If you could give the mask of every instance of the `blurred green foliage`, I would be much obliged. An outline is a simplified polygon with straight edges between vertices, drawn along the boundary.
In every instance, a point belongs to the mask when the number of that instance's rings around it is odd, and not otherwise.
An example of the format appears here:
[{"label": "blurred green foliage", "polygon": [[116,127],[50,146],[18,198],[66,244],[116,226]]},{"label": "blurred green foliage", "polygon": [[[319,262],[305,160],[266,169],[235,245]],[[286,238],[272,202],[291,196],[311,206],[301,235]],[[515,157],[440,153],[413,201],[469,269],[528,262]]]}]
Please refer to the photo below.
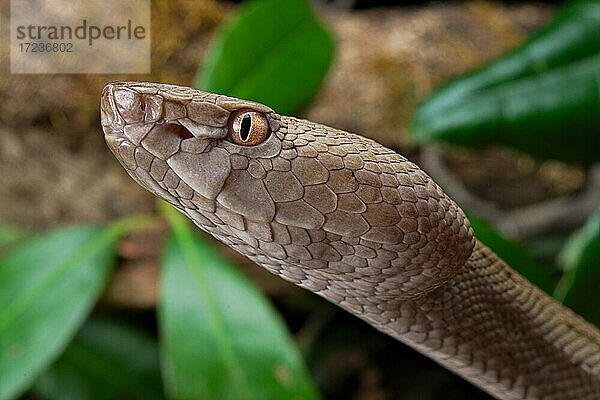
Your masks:
[{"label": "blurred green foliage", "polygon": [[160,372],[158,346],[157,341],[141,330],[125,323],[103,317],[94,316],[89,319],[61,355],[40,377],[36,382],[32,392],[41,398],[51,400],[100,400],[138,397],[149,400],[160,400],[164,398]]},{"label": "blurred green foliage", "polygon": [[204,66],[199,69],[195,83],[196,88],[208,91],[263,103],[286,115],[294,114],[311,99],[318,89],[331,63],[333,52],[333,42],[331,36],[313,12],[306,0],[264,0],[247,2],[231,20],[225,25],[210,48]]},{"label": "blurred green foliage", "polygon": [[556,298],[591,322],[600,327],[600,216],[600,204],[594,213],[580,230],[574,233],[564,247],[559,255],[559,262],[565,272],[561,281],[557,287],[555,293]]},{"label": "blurred green foliage", "polygon": [[27,388],[49,363],[60,354],[83,322],[107,283],[116,255],[116,243],[122,231],[111,227],[104,229],[87,226],[72,226],[35,237],[22,243],[0,261],[0,374],[2,381],[0,388],[0,399],[8,399]]},{"label": "blurred green foliage", "polygon": [[550,158],[587,164],[600,161],[600,48],[600,1],[576,1],[565,5],[551,22],[530,38],[525,44],[490,64],[457,78],[437,90],[418,107],[411,122],[411,135],[418,144],[434,139],[450,143],[473,146],[504,144],[541,158]]}]

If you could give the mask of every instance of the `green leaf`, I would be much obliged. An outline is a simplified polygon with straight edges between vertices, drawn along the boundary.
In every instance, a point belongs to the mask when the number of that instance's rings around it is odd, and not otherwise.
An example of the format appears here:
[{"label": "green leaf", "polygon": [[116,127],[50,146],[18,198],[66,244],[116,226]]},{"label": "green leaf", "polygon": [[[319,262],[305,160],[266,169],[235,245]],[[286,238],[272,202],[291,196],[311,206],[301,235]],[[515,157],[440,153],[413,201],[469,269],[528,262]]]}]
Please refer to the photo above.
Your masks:
[{"label": "green leaf", "polygon": [[600,205],[580,230],[573,234],[559,255],[559,260],[564,269],[565,273],[554,294],[557,299],[583,317],[600,328],[600,270]]},{"label": "green leaf", "polygon": [[301,0],[263,0],[246,2],[239,9],[237,13],[224,27],[213,43],[206,57],[206,63],[196,78],[195,86],[201,89],[264,103],[284,114],[293,114],[311,98],[319,87],[331,63],[333,51],[333,43],[330,35],[312,11],[307,1]]},{"label": "green leaf", "polygon": [[554,278],[557,274],[551,268],[544,265],[535,260],[527,251],[516,243],[508,240],[499,233],[488,223],[482,219],[469,213],[468,218],[478,240],[479,240],[491,249],[510,266],[539,288],[547,293],[551,293],[555,286],[555,282]]},{"label": "green leaf", "polygon": [[457,103],[471,94],[509,81],[540,74],[548,70],[570,64],[575,61],[583,59],[600,52],[600,42],[597,37],[600,33],[600,1],[583,1],[570,1],[558,11],[552,21],[540,29],[528,39],[526,43],[500,58],[441,87],[424,103],[420,107],[421,112],[432,115],[441,111],[448,106]]},{"label": "green leaf", "polygon": [[172,233],[168,241],[162,264],[159,312],[163,377],[168,397],[175,399],[314,399],[318,397],[308,377],[298,351],[294,346],[282,322],[269,303],[240,273],[217,254],[210,244],[193,233],[183,218],[169,207],[164,211],[171,224]]},{"label": "green leaf", "polygon": [[130,326],[109,319],[96,317],[88,321],[56,362],[43,374],[34,387],[35,394],[47,400],[105,400],[122,398],[133,399],[164,399],[159,366],[158,347],[156,341]]},{"label": "green leaf", "polygon": [[567,66],[539,75],[505,83],[488,90],[474,93],[457,104],[448,107],[437,117],[414,119],[413,130],[415,135],[443,140],[450,143],[474,146],[502,144],[511,146],[535,156],[589,164],[600,160],[600,111],[598,107],[600,94],[597,84],[600,80],[600,54]]},{"label": "green leaf", "polygon": [[453,143],[474,146],[493,144],[505,144],[529,153],[535,156],[590,163],[600,160],[600,153],[594,150],[600,146],[600,118],[598,84],[600,77],[600,1],[580,1],[567,5],[553,21],[521,47],[487,66],[455,80],[433,93],[417,110],[411,122],[411,132],[415,141],[441,140]]},{"label": "green leaf", "polygon": [[115,245],[120,232],[115,228],[102,229],[90,226],[74,226],[41,235],[24,242],[0,261],[0,376],[2,380],[0,387],[0,399],[13,398],[23,391],[52,360],[62,351],[83,321],[105,285],[115,258]]}]

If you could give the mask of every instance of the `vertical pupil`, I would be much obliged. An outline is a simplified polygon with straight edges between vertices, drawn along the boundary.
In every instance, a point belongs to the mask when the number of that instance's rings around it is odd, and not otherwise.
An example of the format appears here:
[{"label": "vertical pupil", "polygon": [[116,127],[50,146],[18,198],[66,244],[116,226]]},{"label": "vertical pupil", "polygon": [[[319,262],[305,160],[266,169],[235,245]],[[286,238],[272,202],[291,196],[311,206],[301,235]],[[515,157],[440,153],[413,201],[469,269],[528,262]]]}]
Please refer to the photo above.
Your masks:
[{"label": "vertical pupil", "polygon": [[249,136],[251,125],[251,117],[249,114],[245,114],[242,119],[240,131],[240,137],[243,142],[247,141]]}]

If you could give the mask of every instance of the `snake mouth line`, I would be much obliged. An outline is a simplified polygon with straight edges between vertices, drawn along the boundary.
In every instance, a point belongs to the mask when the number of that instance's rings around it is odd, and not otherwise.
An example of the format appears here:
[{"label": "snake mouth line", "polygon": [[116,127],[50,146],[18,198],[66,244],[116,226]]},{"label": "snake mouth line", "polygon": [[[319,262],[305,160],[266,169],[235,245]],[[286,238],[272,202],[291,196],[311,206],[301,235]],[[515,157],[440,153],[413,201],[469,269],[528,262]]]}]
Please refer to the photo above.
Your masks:
[{"label": "snake mouth line", "polygon": [[141,143],[151,131],[155,130],[160,132],[164,139],[169,139],[165,136],[172,136],[172,139],[177,138],[182,141],[187,139],[191,139],[195,137],[187,128],[177,121],[172,121],[160,120],[153,123],[129,124],[123,127],[103,126],[105,137],[111,137],[117,139],[126,139],[137,145],[141,145]]},{"label": "snake mouth line", "polygon": [[[104,88],[101,99],[101,120],[105,136],[120,137],[126,137],[138,146],[151,131],[158,132],[166,137],[154,137],[155,141],[162,140],[173,141],[177,138],[181,141],[188,139],[223,139],[227,133],[227,121],[231,112],[210,102],[181,102],[167,97],[138,91],[118,83],[109,83]],[[212,123],[211,118],[217,116],[219,123]]]}]

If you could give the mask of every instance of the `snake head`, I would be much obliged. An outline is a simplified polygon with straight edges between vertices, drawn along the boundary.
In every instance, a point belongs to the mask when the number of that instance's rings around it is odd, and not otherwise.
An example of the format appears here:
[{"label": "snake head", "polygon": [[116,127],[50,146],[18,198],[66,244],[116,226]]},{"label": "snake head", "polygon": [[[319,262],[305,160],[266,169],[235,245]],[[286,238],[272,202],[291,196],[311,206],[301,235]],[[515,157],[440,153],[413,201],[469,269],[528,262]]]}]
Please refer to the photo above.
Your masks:
[{"label": "snake head", "polygon": [[[105,85],[101,100],[101,121],[107,144],[128,173],[141,185],[153,193],[177,207],[181,207],[181,201],[185,199],[191,200],[190,189],[214,209],[214,201],[224,184],[231,171],[230,154],[240,147],[224,140],[239,110],[255,110],[263,116],[270,132],[278,128],[278,117],[271,109],[256,103],[243,101],[174,85],[137,82],[116,82]],[[270,139],[260,145],[246,148],[247,154],[276,154],[280,149],[280,141]],[[218,142],[224,149],[214,148]]]},{"label": "snake head", "polygon": [[271,271],[357,313],[375,312],[368,307],[420,297],[445,284],[461,268],[472,251],[474,239],[464,214],[421,169],[397,153],[361,136],[299,119],[279,115],[264,105],[174,85],[132,82],[117,82],[106,85],[101,98],[102,124],[107,144],[129,174],[143,187],[177,207],[201,228]]}]

